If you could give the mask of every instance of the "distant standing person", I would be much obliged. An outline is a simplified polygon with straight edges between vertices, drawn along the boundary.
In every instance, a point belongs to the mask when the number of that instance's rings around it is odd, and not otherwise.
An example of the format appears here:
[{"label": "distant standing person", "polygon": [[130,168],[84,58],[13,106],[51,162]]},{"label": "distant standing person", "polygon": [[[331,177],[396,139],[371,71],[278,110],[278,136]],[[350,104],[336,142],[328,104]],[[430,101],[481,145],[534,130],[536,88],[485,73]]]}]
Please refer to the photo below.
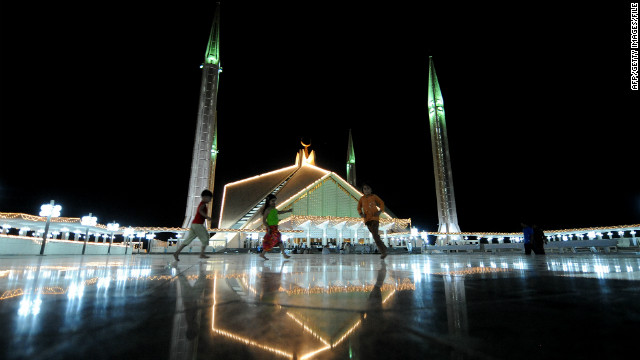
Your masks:
[{"label": "distant standing person", "polygon": [[522,221],[521,225],[523,228],[525,254],[530,256],[532,248],[533,233],[533,229],[530,225],[523,222]]},{"label": "distant standing person", "polygon": [[266,203],[262,211],[263,219],[263,223],[266,229],[266,233],[263,239],[262,245],[263,249],[259,256],[268,261],[268,259],[264,254],[279,244],[280,244],[281,253],[285,259],[291,257],[284,253],[284,245],[281,239],[281,234],[278,229],[279,219],[278,215],[281,214],[294,211],[292,209],[281,211],[276,210],[276,196],[272,194],[269,194],[266,199]]},{"label": "distant standing person", "polygon": [[357,206],[357,211],[363,219],[366,225],[373,236],[375,242],[381,255],[381,260],[387,257],[387,248],[379,237],[379,216],[384,210],[384,202],[376,195],[372,193],[372,188],[367,184],[363,184],[363,191],[364,194],[360,199]]},{"label": "distant standing person", "polygon": [[531,227],[533,228],[532,243],[532,249],[536,255],[541,255],[545,254],[544,245],[547,240],[545,235],[542,229],[536,225],[535,224]]},{"label": "distant standing person", "polygon": [[210,258],[204,253],[209,241],[209,234],[204,224],[205,219],[210,221],[212,218],[208,216],[207,204],[212,201],[213,196],[212,192],[208,190],[204,190],[201,194],[201,201],[198,207],[195,217],[191,224],[189,232],[182,243],[173,255],[176,261],[179,261],[179,253],[197,237],[201,243],[201,249],[200,258]]}]

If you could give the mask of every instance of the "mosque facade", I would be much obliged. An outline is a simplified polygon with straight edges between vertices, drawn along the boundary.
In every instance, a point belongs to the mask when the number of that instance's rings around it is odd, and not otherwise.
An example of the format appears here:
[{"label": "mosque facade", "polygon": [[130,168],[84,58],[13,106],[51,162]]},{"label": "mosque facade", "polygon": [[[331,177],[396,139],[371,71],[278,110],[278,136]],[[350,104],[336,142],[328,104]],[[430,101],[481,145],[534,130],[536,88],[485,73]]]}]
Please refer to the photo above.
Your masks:
[{"label": "mosque facade", "polygon": [[[340,247],[343,243],[358,244],[368,244],[373,243],[371,235],[357,211],[357,205],[362,193],[337,173],[315,166],[315,151],[309,152],[307,144],[297,154],[293,165],[230,183],[225,185],[221,207],[218,228],[238,231],[216,234],[212,239],[217,247],[220,241],[224,241],[227,247],[253,247],[259,244],[264,233],[261,210],[264,206],[267,195],[272,194],[278,197],[277,210],[294,210],[290,213],[282,215],[279,226],[288,245],[296,245],[305,246],[333,244]],[[383,240],[388,244],[390,237],[394,234],[408,231],[411,219],[398,219],[391,211],[387,210],[380,215],[380,229]],[[353,153],[351,141],[348,153]]]}]

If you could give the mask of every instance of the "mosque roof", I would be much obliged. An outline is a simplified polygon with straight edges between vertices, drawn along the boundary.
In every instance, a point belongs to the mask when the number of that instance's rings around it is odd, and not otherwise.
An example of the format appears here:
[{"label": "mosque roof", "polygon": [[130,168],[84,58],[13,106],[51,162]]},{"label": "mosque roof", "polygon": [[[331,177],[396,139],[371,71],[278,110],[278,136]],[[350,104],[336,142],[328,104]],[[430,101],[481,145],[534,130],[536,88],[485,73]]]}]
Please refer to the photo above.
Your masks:
[{"label": "mosque roof", "polygon": [[279,199],[283,200],[287,199],[301,191],[310,184],[318,180],[329,173],[328,171],[311,165],[300,166],[294,165],[264,174],[227,184],[225,188],[219,227],[222,228],[229,228],[240,227],[236,224],[248,214],[252,215],[245,222],[250,222],[255,216],[256,212],[250,214],[252,210],[259,210],[262,206],[267,195],[277,191],[276,195]]},{"label": "mosque roof", "polygon": [[[275,194],[278,199],[277,207],[281,210],[299,206],[296,202],[308,194],[325,185],[327,181],[331,181],[332,186],[341,190],[340,192],[343,206],[347,200],[348,213],[340,216],[349,216],[359,219],[356,209],[356,205],[359,199],[363,194],[335,173],[315,166],[315,155],[313,151],[309,153],[306,149],[299,152],[294,165],[227,184],[224,191],[218,227],[230,229],[259,228],[262,224],[260,211],[264,205],[265,199],[269,194]],[[395,218],[388,210],[380,216],[384,219]],[[308,213],[308,215],[321,215]],[[331,201],[337,201],[333,197]]]}]

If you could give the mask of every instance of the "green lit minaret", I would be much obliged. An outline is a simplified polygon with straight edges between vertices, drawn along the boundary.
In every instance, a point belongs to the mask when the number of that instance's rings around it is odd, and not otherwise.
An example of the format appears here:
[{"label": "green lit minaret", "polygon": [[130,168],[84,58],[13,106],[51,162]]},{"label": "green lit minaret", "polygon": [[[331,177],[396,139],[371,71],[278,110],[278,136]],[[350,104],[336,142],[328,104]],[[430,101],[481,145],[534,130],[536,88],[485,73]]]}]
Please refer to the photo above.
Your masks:
[{"label": "green lit minaret", "polygon": [[356,185],[356,178],[355,159],[355,155],[352,138],[351,129],[349,129],[348,149],[347,156],[346,169],[347,173],[347,177],[346,179],[348,183],[355,187]]},{"label": "green lit minaret", "polygon": [[439,227],[438,231],[443,233],[460,232],[458,224],[452,177],[452,173],[451,166],[447,135],[443,100],[435,70],[433,63],[432,57],[429,57],[429,75],[428,102],[429,118],[436,189],[438,211],[439,217]]},{"label": "green lit minaret", "polygon": [[[215,170],[218,151],[217,144],[217,127],[216,110],[219,74],[222,70],[220,64],[220,43],[219,39],[220,21],[220,4],[218,3],[216,9],[208,43],[204,58],[198,116],[192,161],[187,203],[183,227],[188,228],[195,215],[200,199],[200,194],[203,190],[208,189],[213,192],[214,188]],[[210,217],[213,206],[208,206]],[[212,223],[207,225],[211,227]]]}]

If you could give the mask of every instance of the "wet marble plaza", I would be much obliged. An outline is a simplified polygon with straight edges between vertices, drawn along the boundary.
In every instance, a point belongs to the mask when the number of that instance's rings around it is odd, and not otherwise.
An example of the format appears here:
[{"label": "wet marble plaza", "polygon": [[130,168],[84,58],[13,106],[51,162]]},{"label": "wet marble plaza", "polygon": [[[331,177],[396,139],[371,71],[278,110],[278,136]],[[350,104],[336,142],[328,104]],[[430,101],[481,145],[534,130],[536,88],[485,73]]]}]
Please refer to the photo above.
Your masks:
[{"label": "wet marble plaza", "polygon": [[0,256],[0,309],[3,359],[341,359],[481,359],[618,358],[635,349],[640,323],[640,257],[636,253],[523,255],[519,253],[475,254],[390,255],[383,262],[377,255],[293,255],[288,261],[273,253],[266,262],[254,254],[216,254],[202,261],[196,255],[183,255],[178,263],[170,255],[64,256]]}]

